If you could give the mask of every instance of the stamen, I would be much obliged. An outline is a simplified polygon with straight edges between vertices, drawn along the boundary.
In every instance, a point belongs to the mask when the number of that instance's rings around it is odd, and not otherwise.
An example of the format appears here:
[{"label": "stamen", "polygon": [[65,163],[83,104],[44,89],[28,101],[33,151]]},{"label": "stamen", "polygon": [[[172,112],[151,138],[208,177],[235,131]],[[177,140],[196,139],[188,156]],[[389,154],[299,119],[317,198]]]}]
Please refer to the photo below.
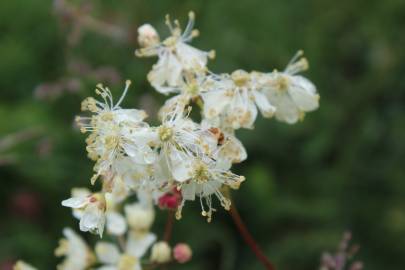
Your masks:
[{"label": "stamen", "polygon": [[130,80],[126,80],[126,85],[124,91],[119,100],[115,106],[112,108],[114,109],[118,108],[121,103],[125,97],[129,88],[131,84],[131,81]]}]

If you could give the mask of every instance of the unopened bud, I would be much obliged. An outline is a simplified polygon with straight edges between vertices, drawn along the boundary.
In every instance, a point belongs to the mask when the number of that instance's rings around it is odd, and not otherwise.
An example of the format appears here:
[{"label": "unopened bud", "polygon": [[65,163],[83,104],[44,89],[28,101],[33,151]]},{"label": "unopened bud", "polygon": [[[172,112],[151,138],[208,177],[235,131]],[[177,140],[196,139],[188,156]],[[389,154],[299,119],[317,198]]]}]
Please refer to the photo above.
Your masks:
[{"label": "unopened bud", "polygon": [[185,263],[189,261],[191,259],[192,255],[192,251],[188,244],[180,243],[176,245],[173,250],[173,256],[176,261],[180,263]]},{"label": "unopened bud", "polygon": [[167,242],[162,241],[154,244],[151,251],[151,261],[158,263],[165,263],[170,261],[171,259],[171,249]]},{"label": "unopened bud", "polygon": [[158,42],[159,44],[159,36],[157,32],[154,27],[149,24],[144,24],[138,28],[138,43],[143,47],[149,47],[157,44]]}]

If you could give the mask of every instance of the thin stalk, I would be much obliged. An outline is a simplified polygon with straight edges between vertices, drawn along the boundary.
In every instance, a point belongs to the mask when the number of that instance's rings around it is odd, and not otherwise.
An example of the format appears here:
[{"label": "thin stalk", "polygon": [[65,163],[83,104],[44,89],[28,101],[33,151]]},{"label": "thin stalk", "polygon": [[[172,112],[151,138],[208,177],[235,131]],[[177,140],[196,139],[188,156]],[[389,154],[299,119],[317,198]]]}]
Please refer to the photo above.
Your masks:
[{"label": "thin stalk", "polygon": [[163,237],[163,240],[169,243],[172,234],[174,219],[174,211],[170,210],[168,210],[168,214]]},{"label": "thin stalk", "polygon": [[254,239],[244,223],[236,207],[234,202],[232,202],[231,207],[229,212],[235,224],[241,235],[246,243],[254,253],[259,261],[260,261],[267,270],[275,270],[274,266],[266,256],[260,248],[256,241]]}]

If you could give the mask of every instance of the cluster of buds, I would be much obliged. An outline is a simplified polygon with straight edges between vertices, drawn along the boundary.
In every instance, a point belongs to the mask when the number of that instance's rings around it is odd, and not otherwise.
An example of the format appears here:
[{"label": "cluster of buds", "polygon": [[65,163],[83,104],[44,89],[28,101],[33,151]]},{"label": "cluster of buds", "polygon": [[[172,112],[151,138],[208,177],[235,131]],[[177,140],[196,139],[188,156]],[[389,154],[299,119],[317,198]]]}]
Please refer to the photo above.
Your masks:
[{"label": "cluster of buds", "polygon": [[[238,189],[245,178],[230,171],[233,164],[243,162],[248,156],[243,145],[234,134],[236,130],[242,128],[252,129],[259,111],[265,118],[273,118],[291,124],[303,119],[305,113],[318,108],[319,96],[314,85],[307,79],[297,74],[309,67],[300,50],[283,71],[264,72],[237,70],[231,73],[215,74],[207,69],[208,60],[215,57],[215,51],[202,51],[191,46],[189,42],[200,34],[194,29],[195,15],[190,11],[188,24],[183,31],[177,19],[173,23],[167,15],[166,22],[171,35],[162,41],[157,31],[147,23],[138,28],[138,40],[141,47],[134,53],[140,57],[158,57],[158,61],[152,68],[147,77],[153,88],[164,95],[175,94],[165,102],[159,113],[160,125],[152,126],[146,122],[147,115],[144,111],[136,109],[124,109],[121,105],[131,84],[129,79],[120,98],[115,102],[109,88],[99,84],[94,91],[100,98],[88,97],[82,102],[82,110],[91,114],[87,116],[78,116],[76,120],[80,130],[88,135],[86,140],[88,157],[95,162],[91,184],[101,180],[101,190],[92,194],[88,189],[72,189],[72,198],[63,201],[62,205],[73,208],[73,216],[80,220],[80,230],[103,235],[104,231],[118,239],[118,244],[104,241],[98,242],[93,252],[71,229],[64,229],[65,237],[55,255],[66,257],[58,269],[65,270],[77,270],[86,269],[96,263],[103,265],[100,269],[141,269],[141,259],[151,247],[149,263],[164,264],[174,260],[180,263],[187,262],[191,256],[191,249],[185,244],[179,244],[172,250],[166,241],[157,241],[157,236],[149,231],[155,217],[154,206],[158,205],[162,209],[175,210],[178,220],[186,202],[199,200],[201,208],[201,214],[211,222],[217,199],[224,209],[229,210],[231,206],[228,189]],[[201,120],[197,122],[189,115],[194,104],[201,109]],[[132,195],[137,195],[137,203],[128,203]]]}]

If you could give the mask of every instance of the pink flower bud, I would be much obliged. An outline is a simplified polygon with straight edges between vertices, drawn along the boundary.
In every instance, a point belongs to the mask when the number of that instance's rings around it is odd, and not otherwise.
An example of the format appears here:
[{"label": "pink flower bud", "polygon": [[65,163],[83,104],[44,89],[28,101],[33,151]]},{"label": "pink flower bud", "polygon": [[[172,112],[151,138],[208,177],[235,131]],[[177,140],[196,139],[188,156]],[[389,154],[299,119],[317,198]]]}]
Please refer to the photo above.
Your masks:
[{"label": "pink flower bud", "polygon": [[192,251],[188,244],[180,243],[176,245],[173,250],[173,256],[176,261],[180,263],[185,263],[189,261],[191,259],[192,255]]},{"label": "pink flower bud", "polygon": [[171,210],[177,209],[177,208],[180,204],[182,198],[181,197],[181,193],[175,188],[170,192],[168,192],[161,196],[158,200],[158,204],[160,208],[173,209]]}]

